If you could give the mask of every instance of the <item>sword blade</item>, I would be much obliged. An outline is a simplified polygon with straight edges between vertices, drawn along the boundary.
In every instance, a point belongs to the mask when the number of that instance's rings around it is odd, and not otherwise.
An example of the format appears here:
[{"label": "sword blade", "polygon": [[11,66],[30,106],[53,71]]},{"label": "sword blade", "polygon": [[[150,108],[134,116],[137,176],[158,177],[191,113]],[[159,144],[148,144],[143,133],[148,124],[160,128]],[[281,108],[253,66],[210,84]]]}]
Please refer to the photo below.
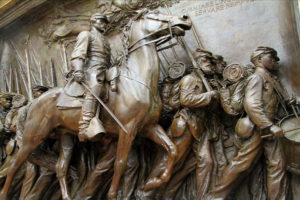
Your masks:
[{"label": "sword blade", "polygon": [[128,134],[128,132],[121,122],[118,119],[114,114],[96,94],[83,82],[80,83],[95,97],[98,101],[106,110],[117,123],[121,128],[124,132]]}]

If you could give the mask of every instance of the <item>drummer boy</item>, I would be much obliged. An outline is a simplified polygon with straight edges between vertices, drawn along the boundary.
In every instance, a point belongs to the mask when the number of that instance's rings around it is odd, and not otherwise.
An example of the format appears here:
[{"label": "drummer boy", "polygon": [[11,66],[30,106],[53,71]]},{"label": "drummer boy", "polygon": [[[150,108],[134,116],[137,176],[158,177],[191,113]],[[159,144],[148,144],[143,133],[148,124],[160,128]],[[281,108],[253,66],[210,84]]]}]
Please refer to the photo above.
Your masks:
[{"label": "drummer boy", "polygon": [[[238,134],[241,137],[246,136],[242,138],[243,144],[238,153],[227,166],[224,171],[224,172],[214,188],[207,197],[207,199],[225,199],[230,193],[247,174],[263,152],[265,157],[267,166],[267,179],[268,199],[276,199],[280,200],[287,199],[286,194],[287,185],[286,174],[286,162],[282,153],[283,153],[278,141],[278,137],[282,137],[283,133],[282,129],[274,124],[275,117],[278,113],[280,96],[281,94],[276,91],[281,91],[281,85],[273,77],[275,76],[274,72],[278,69],[278,60],[277,53],[273,48],[267,47],[259,47],[251,54],[251,61],[255,66],[255,73],[248,77],[246,82],[244,104],[244,108],[248,116],[249,120],[237,125],[239,130],[243,130]],[[264,139],[260,136],[270,133],[277,137]]]}]

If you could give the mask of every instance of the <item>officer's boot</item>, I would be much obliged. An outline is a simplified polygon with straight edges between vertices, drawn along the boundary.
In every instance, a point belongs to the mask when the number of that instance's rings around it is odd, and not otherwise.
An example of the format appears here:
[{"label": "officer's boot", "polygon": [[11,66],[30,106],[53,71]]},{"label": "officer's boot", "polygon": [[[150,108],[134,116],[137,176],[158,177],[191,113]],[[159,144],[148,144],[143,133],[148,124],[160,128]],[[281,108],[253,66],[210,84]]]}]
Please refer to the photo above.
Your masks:
[{"label": "officer's boot", "polygon": [[79,134],[78,136],[80,141],[84,141],[87,139],[86,134],[87,130],[89,126],[90,122],[95,115],[97,106],[98,103],[96,99],[90,92],[86,92],[86,94],[82,108],[81,116],[79,122]]}]

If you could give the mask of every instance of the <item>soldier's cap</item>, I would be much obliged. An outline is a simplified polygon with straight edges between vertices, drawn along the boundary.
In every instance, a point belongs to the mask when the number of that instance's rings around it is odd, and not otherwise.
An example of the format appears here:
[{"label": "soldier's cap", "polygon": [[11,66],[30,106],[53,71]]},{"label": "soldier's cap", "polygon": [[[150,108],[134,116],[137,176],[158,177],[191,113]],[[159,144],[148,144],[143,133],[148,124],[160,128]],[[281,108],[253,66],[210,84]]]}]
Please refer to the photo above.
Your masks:
[{"label": "soldier's cap", "polygon": [[169,66],[168,71],[168,76],[172,79],[176,79],[181,77],[185,74],[186,70],[186,65],[182,62],[177,61],[173,63]]},{"label": "soldier's cap", "polygon": [[90,21],[96,21],[96,19],[102,19],[107,23],[109,23],[107,16],[103,14],[97,13],[95,13],[91,16]]},{"label": "soldier's cap", "polygon": [[15,94],[4,92],[5,93],[0,93],[0,98],[3,98],[11,100],[13,99],[13,97]]},{"label": "soldier's cap", "polygon": [[197,48],[195,52],[193,54],[194,59],[199,59],[197,58],[203,57],[214,58],[212,53],[209,51],[203,49]]},{"label": "soldier's cap", "polygon": [[213,58],[214,56],[215,60],[222,61],[224,60],[223,56],[219,55],[214,55]]},{"label": "soldier's cap", "polygon": [[280,60],[278,56],[277,55],[277,51],[274,49],[270,47],[266,47],[261,46],[257,47],[257,49],[252,53],[250,59],[252,63],[256,57],[257,58],[259,55],[264,54],[272,54],[277,62],[278,61]]},{"label": "soldier's cap", "polygon": [[44,92],[49,90],[49,87],[38,85],[37,85],[33,87],[33,91],[40,91]]}]

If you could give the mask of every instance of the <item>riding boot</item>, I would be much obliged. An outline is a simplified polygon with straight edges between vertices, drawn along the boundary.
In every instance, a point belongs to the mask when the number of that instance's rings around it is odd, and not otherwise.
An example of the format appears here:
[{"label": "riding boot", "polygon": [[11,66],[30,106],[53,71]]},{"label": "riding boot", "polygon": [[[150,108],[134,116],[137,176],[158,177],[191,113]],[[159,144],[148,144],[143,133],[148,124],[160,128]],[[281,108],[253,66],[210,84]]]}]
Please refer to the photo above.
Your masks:
[{"label": "riding boot", "polygon": [[[98,104],[97,100],[94,96],[94,95],[87,91],[85,96],[84,103],[83,103],[81,115],[79,123],[79,134],[78,136],[80,141],[84,141],[89,138],[87,135],[87,131],[89,127],[91,121],[95,116]],[[100,95],[101,87],[98,86],[98,87],[91,88],[94,94],[99,96]],[[104,127],[102,132],[105,132]]]}]

